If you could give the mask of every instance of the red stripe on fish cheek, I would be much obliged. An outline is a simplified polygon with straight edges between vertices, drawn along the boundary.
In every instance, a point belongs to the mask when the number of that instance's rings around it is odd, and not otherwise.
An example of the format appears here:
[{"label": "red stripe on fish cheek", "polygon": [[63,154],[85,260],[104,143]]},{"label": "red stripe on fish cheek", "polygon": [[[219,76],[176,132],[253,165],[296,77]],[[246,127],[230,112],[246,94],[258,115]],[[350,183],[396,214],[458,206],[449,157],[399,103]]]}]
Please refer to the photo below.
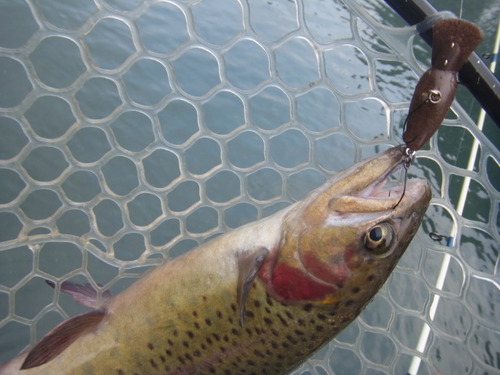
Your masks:
[{"label": "red stripe on fish cheek", "polygon": [[329,295],[337,291],[337,287],[333,285],[330,285],[313,280],[312,278],[301,270],[292,267],[284,263],[277,263],[273,269],[270,281],[271,287],[274,293],[278,295],[281,299],[292,301],[316,301],[325,299]]}]

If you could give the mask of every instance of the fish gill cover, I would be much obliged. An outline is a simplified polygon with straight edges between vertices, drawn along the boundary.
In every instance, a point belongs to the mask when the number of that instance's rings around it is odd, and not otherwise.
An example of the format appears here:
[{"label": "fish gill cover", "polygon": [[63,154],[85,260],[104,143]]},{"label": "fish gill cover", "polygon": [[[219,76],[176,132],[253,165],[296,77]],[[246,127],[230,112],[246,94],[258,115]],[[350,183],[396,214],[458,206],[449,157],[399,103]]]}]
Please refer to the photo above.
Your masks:
[{"label": "fish gill cover", "polygon": [[[120,292],[151,267],[179,255],[217,235],[270,214],[299,199],[337,171],[401,142],[403,125],[415,83],[429,65],[430,52],[382,1],[255,1],[251,0],[155,1],[91,1],[40,2],[24,1],[0,1],[0,342],[0,362],[10,358],[66,318],[84,310],[69,298],[47,286],[45,280],[89,283],[101,291]],[[417,155],[409,173],[430,180],[434,197],[421,230],[381,292],[355,322],[293,374],[406,373],[414,355],[422,359],[421,373],[492,373],[500,367],[499,295],[499,152],[493,142],[476,128],[467,111],[455,103],[437,134]],[[432,331],[422,353],[415,351],[421,330],[426,326]],[[471,171],[467,169],[468,154],[474,141],[479,142],[479,153]],[[443,258],[450,262],[442,289],[435,288]],[[457,209],[461,186],[469,181],[463,214]],[[430,239],[431,232],[446,236],[455,233],[451,246]],[[498,13],[498,4],[485,2],[484,15]],[[436,296],[440,297],[435,315],[430,313]]]}]

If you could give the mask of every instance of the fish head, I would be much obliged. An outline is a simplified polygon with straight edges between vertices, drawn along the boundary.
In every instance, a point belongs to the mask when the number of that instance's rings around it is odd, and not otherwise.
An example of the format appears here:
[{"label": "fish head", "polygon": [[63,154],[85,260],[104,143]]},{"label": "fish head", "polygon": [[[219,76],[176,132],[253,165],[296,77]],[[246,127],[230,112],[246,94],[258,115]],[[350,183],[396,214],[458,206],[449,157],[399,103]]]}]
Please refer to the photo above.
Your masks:
[{"label": "fish head", "polygon": [[358,163],[340,173],[327,183],[313,192],[290,211],[284,221],[282,235],[278,249],[261,274],[275,298],[284,302],[316,303],[325,306],[336,306],[343,301],[358,307],[366,305],[385,281],[415,234],[422,220],[431,198],[431,190],[427,181],[419,179],[409,179],[405,184],[396,184],[389,178],[392,172],[407,161],[404,148],[399,145],[376,156]]}]

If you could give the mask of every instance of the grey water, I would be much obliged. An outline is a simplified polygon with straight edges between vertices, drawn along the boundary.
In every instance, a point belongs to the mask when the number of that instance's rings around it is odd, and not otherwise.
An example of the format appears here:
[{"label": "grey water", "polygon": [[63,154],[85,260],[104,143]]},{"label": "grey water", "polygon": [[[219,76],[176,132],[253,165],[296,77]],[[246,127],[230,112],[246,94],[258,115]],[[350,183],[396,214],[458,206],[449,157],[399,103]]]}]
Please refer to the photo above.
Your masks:
[{"label": "grey water", "polygon": [[[83,310],[63,295],[54,311],[49,308],[54,299],[52,290],[45,288],[44,277],[86,279],[85,274],[117,293],[131,282],[164,253],[175,258],[210,237],[267,215],[303,196],[335,172],[399,139],[406,108],[399,106],[388,124],[386,103],[409,102],[417,78],[399,59],[376,60],[378,97],[362,97],[371,90],[371,62],[365,52],[349,43],[352,39],[382,53],[390,51],[369,27],[360,26],[360,36],[353,38],[349,12],[341,1],[304,2],[301,8],[308,27],[306,39],[294,12],[295,2],[238,2],[200,1],[189,10],[169,2],[111,1],[0,1],[0,87],[0,117],[0,329],[0,362],[9,358],[66,317]],[[336,338],[336,349],[324,348],[301,374],[405,373],[423,322],[431,322],[426,315],[445,246],[434,244],[428,233],[450,234],[462,179],[458,172],[466,166],[464,151],[469,149],[474,135],[465,127],[450,126],[441,128],[435,141],[442,159],[457,175],[443,169],[434,156],[421,158],[410,174],[429,179],[438,204],[431,206],[416,245],[410,249],[382,293],[354,324]],[[464,213],[466,224],[461,230],[459,255],[453,254],[438,317],[431,323],[435,331],[420,373],[495,373],[500,367],[498,356],[498,293],[498,234],[488,229],[498,224],[498,203],[490,187],[500,190],[498,166],[491,157],[480,177],[489,179],[487,184],[474,180]],[[479,24],[486,35],[477,52],[489,54],[500,10],[498,1],[435,1],[433,5]],[[380,0],[362,2],[377,21],[390,25],[405,26]],[[462,87],[456,98],[473,120],[480,107]],[[429,48],[417,40],[413,51],[422,68],[429,65]],[[498,128],[487,118],[484,132],[495,146],[500,142]],[[72,239],[40,245],[40,238],[57,235]],[[106,15],[95,24],[92,17],[101,12]],[[94,250],[82,255],[82,243]],[[322,61],[316,49],[326,46]],[[48,25],[43,30],[37,25],[40,18]],[[470,275],[471,270],[488,281]],[[391,329],[391,334],[375,335]]]}]

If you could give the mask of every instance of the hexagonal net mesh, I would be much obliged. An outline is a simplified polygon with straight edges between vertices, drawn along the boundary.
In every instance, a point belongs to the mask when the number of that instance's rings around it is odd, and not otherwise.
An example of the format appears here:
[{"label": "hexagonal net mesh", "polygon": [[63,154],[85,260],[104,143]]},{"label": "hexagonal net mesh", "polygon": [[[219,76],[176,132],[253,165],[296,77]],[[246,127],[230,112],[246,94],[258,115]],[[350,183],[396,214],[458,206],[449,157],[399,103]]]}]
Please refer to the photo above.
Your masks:
[{"label": "hexagonal net mesh", "polygon": [[[179,255],[214,236],[266,216],[299,199],[337,171],[401,141],[402,123],[417,79],[428,64],[429,53],[410,28],[396,27],[397,17],[379,1],[314,1],[207,0],[195,1],[83,0],[59,1],[0,1],[0,301],[0,361],[6,360],[48,332],[56,323],[85,309],[45,284],[46,278],[58,284],[66,280],[93,284],[96,289],[120,292],[152,266]],[[429,179],[435,195],[422,228],[382,291],[356,321],[294,374],[405,374],[413,357],[422,359],[418,374],[452,373],[491,374],[500,368],[498,225],[499,151],[456,102],[444,124],[425,150],[419,152],[410,173]],[[451,246],[429,239],[430,232],[455,236]],[[473,143],[479,143],[479,152],[470,171],[466,165]],[[415,349],[423,326],[431,329],[423,349]],[[443,287],[435,287],[443,260],[448,263]],[[464,209],[457,209],[461,186],[467,183]]]}]

